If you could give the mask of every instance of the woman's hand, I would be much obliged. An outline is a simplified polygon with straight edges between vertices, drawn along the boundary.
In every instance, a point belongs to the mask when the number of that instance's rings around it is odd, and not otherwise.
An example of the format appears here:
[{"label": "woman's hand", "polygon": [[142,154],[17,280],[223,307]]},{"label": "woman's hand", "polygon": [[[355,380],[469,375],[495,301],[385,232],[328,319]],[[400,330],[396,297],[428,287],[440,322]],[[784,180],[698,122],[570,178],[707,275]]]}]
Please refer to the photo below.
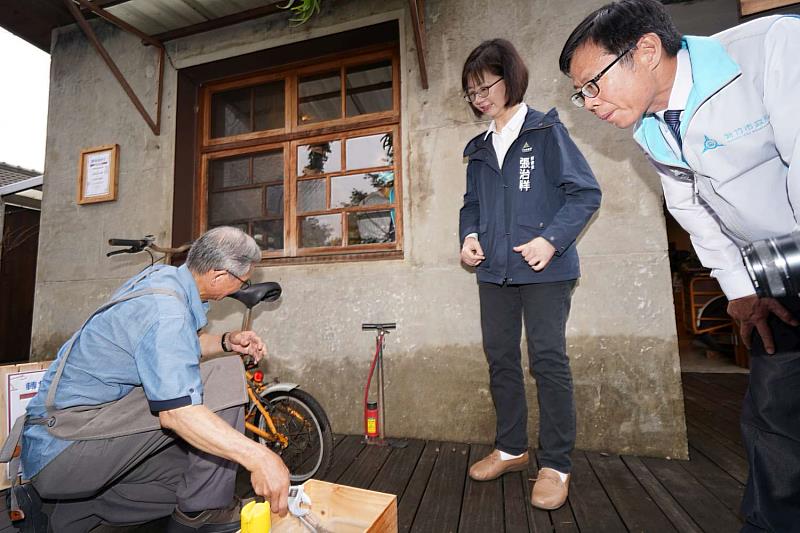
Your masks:
[{"label": "woman's hand", "polygon": [[473,267],[481,263],[485,258],[484,253],[478,239],[472,236],[468,236],[464,241],[461,251],[461,260],[467,265]]},{"label": "woman's hand", "polygon": [[552,258],[556,250],[552,244],[542,237],[536,237],[528,243],[514,247],[513,250],[521,254],[524,259],[531,267],[535,271],[540,271],[545,268]]}]

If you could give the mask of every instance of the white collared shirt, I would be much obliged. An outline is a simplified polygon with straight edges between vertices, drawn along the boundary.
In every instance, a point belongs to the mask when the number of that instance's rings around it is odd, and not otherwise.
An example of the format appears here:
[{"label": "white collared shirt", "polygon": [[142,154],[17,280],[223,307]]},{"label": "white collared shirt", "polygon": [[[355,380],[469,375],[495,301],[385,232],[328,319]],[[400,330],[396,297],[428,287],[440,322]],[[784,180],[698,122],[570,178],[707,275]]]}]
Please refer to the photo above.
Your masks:
[{"label": "white collared shirt", "polygon": [[[498,166],[502,170],[503,161],[506,154],[512,143],[516,140],[519,135],[529,108],[525,103],[520,103],[514,114],[500,132],[497,132],[495,121],[493,120],[483,138],[485,140],[491,133],[493,146],[498,160]],[[465,238],[473,237],[477,239],[478,233],[470,233]]]},{"label": "white collared shirt", "polygon": [[[677,53],[677,60],[676,73],[669,99],[667,109],[672,110],[681,110],[680,120],[683,120],[684,112],[693,84],[693,79],[689,54],[687,49],[683,48]],[[672,131],[665,121],[663,116],[666,109],[654,113],[659,120],[662,133],[673,152],[679,159],[682,159],[680,147]]]},{"label": "white collared shirt", "polygon": [[506,125],[498,133],[494,119],[490,124],[489,128],[484,136],[484,140],[492,133],[492,143],[498,159],[498,166],[502,169],[504,158],[512,143],[516,140],[519,135],[525,119],[528,109],[526,104],[520,103],[513,115]]}]

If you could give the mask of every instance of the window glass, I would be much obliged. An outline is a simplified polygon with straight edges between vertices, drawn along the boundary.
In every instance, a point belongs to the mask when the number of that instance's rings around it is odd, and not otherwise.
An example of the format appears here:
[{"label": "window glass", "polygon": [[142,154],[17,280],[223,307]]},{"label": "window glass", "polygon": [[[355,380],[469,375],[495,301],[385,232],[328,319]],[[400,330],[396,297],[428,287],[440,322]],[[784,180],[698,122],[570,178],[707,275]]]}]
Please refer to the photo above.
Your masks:
[{"label": "window glass", "polygon": [[326,179],[312,179],[308,180],[297,181],[297,212],[301,213],[306,212],[326,210]]},{"label": "window glass", "polygon": [[348,214],[348,243],[351,245],[394,242],[395,238],[395,233],[394,210],[381,210],[383,211],[365,212],[356,212]]},{"label": "window glass", "polygon": [[238,221],[256,218],[262,216],[262,197],[261,188],[248,189],[225,192],[210,193],[208,201],[209,225],[223,225],[231,221]]},{"label": "window glass", "polygon": [[284,174],[284,169],[283,150],[279,149],[274,151],[264,152],[253,157],[253,183],[264,183],[283,182]]},{"label": "window glass", "polygon": [[341,118],[341,80],[340,71],[336,71],[307,77],[301,77],[298,82],[298,121],[300,125]]},{"label": "window glass", "polygon": [[346,116],[350,117],[365,114],[391,110],[393,106],[392,95],[392,68],[391,61],[387,60],[378,63],[346,68]]},{"label": "window glass", "polygon": [[391,133],[384,133],[375,135],[360,137],[349,138],[346,142],[346,164],[347,168],[352,170],[366,168],[389,166],[393,164],[393,141]]},{"label": "window glass", "polygon": [[211,138],[219,138],[272,129],[285,128],[285,84],[284,79],[252,87],[248,87],[213,93],[211,99]]},{"label": "window glass", "polygon": [[326,141],[310,144],[298,146],[297,151],[297,176],[305,176],[341,171],[341,141],[337,140],[335,141]]},{"label": "window glass", "polygon": [[283,231],[283,219],[273,220],[255,221],[253,224],[253,236],[260,248],[266,251],[273,251],[282,250],[284,246]]},{"label": "window glass", "polygon": [[341,245],[342,238],[341,217],[339,214],[312,216],[301,219],[300,230],[300,246],[304,248],[331,246],[337,246]]},{"label": "window glass", "polygon": [[394,173],[390,171],[340,176],[331,178],[331,208],[348,207],[367,205],[378,205],[391,203],[394,198]]}]

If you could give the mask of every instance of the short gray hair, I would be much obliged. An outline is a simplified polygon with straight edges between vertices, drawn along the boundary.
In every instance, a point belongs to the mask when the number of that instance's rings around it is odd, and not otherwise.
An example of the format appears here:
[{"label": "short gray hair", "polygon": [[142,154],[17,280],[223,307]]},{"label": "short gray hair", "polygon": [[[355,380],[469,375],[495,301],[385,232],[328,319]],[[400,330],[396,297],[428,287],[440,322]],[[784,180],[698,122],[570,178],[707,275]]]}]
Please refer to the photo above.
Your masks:
[{"label": "short gray hair", "polygon": [[204,274],[212,270],[226,270],[237,276],[244,276],[249,270],[252,264],[260,262],[261,258],[261,251],[254,239],[249,235],[237,228],[226,226],[220,226],[210,230],[205,233],[193,243],[188,253],[186,264],[189,269],[198,274]]}]

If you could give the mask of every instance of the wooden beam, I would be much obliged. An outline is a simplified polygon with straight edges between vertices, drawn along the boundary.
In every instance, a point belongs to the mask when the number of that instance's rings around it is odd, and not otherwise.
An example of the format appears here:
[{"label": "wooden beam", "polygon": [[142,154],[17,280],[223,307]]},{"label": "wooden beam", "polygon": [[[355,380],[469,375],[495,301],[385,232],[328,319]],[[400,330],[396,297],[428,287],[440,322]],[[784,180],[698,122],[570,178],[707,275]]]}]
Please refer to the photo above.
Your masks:
[{"label": "wooden beam", "polygon": [[744,17],[770,10],[799,3],[797,0],[739,0],[739,6],[740,16]]},{"label": "wooden beam", "polygon": [[156,106],[156,118],[153,120],[112,58],[98,38],[80,10],[75,4],[75,0],[64,0],[67,8],[70,12],[78,25],[93,45],[107,65],[137,110],[156,136],[160,135],[160,121],[164,63],[165,50],[161,43],[130,25],[97,7],[90,4],[85,0],[76,0],[83,8],[88,9],[96,14],[141,38],[148,43],[158,48],[159,52],[158,59],[157,99]]},{"label": "wooden beam", "polygon": [[172,30],[151,36],[155,39],[163,43],[171,40],[212,30],[280,12],[284,10],[277,6],[286,3],[281,1],[240,12],[177,29]]},{"label": "wooden beam", "polygon": [[423,89],[428,89],[428,81],[426,61],[426,52],[427,48],[425,27],[424,22],[424,0],[409,0],[409,7],[410,9],[419,65],[421,82]]}]

